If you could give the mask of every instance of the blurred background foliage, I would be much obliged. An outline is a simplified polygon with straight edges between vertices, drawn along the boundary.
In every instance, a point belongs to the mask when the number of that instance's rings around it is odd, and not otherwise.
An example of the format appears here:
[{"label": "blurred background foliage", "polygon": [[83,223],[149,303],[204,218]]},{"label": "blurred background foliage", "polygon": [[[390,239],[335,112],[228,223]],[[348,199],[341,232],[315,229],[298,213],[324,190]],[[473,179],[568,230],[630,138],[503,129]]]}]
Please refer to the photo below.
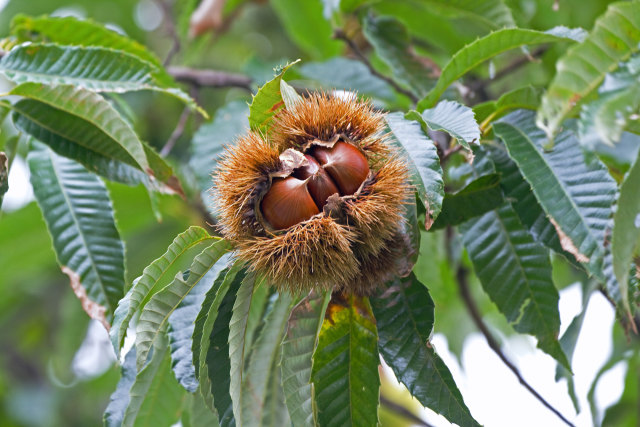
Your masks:
[{"label": "blurred background foliage", "polygon": [[[119,377],[108,342],[97,342],[89,321],[69,287],[68,280],[58,268],[42,216],[33,200],[23,206],[3,206],[0,222],[0,424],[4,426],[82,426],[99,425],[105,407]],[[273,66],[301,57],[302,63],[290,71],[291,83],[298,88],[353,86],[366,95],[376,94],[374,102],[387,109],[406,108],[410,100],[394,91],[383,81],[373,78],[347,82],[343,79],[359,77],[352,53],[343,42],[332,38],[333,26],[349,29],[359,24],[345,15],[332,14],[330,0],[230,0],[226,3],[220,28],[190,39],[188,21],[199,0],[8,0],[0,1],[0,34],[7,35],[11,19],[17,14],[67,16],[89,17],[129,35],[165,58],[174,44],[173,27],[181,47],[170,64],[240,73],[251,77],[253,90],[273,76]],[[176,197],[160,196],[157,206],[163,221],[158,222],[144,189],[109,183],[118,225],[126,245],[127,285],[154,259],[162,254],[173,237],[190,225],[203,224],[200,210]],[[495,28],[495,22],[477,22],[460,16],[452,20],[445,10],[434,9],[418,0],[379,0],[373,8],[379,16],[392,15],[406,26],[414,50],[441,67],[457,49]],[[446,335],[451,352],[460,356],[466,335],[474,329],[458,295],[453,273],[447,264],[444,232],[423,233],[422,252],[427,254],[415,271],[419,279],[428,285],[436,305],[435,331]],[[604,0],[507,0],[518,27],[546,30],[557,25],[590,29],[609,2]],[[179,102],[159,94],[144,92],[123,95],[131,107],[131,117],[137,132],[159,150],[168,141],[183,110]],[[546,86],[555,71],[555,62],[565,47],[555,45],[540,53],[539,58],[486,85],[481,99],[471,100],[471,105],[524,85]],[[234,100],[250,102],[250,92],[241,88],[203,88],[197,92],[198,101],[212,117],[217,109]],[[503,335],[514,333],[475,282],[471,287],[489,323]],[[202,120],[191,115],[172,153],[173,161],[187,163],[190,155],[189,142]],[[523,53],[513,50],[478,68],[473,75],[480,81],[491,77]],[[565,264],[554,272],[556,283],[569,284],[579,279]],[[381,420],[390,426],[408,423],[385,411]],[[0,149],[14,136],[8,127],[0,132]],[[373,53],[372,62],[382,73],[389,72],[384,62]],[[362,0],[342,1],[343,10],[355,9]],[[637,396],[624,396],[620,405],[637,403]],[[363,51],[371,52],[364,39],[355,39]],[[183,170],[184,179],[192,179],[190,170]],[[624,340],[623,334],[617,333],[617,339]]]}]

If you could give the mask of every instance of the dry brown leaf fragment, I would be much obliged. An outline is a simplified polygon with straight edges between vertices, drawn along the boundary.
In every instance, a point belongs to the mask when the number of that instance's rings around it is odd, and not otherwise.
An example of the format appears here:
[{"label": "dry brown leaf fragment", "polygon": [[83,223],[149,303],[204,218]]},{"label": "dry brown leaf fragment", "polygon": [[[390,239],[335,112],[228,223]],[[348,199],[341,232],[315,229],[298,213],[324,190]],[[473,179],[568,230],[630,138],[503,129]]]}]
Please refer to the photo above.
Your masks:
[{"label": "dry brown leaf fragment", "polygon": [[189,37],[192,38],[196,37],[210,30],[217,30],[223,25],[223,11],[226,0],[203,0],[190,17],[189,28]]},{"label": "dry brown leaf fragment", "polygon": [[106,329],[109,332],[110,326],[105,317],[106,309],[105,307],[91,300],[88,296],[84,287],[82,286],[80,276],[70,268],[66,266],[62,266],[61,271],[69,277],[71,286],[76,296],[80,301],[83,309],[91,318],[100,321]]},{"label": "dry brown leaf fragment", "polygon": [[580,252],[571,239],[571,238],[564,233],[556,221],[551,217],[548,218],[556,230],[558,234],[561,246],[566,251],[570,253],[575,256],[576,260],[581,263],[588,263],[590,260],[590,258]]}]

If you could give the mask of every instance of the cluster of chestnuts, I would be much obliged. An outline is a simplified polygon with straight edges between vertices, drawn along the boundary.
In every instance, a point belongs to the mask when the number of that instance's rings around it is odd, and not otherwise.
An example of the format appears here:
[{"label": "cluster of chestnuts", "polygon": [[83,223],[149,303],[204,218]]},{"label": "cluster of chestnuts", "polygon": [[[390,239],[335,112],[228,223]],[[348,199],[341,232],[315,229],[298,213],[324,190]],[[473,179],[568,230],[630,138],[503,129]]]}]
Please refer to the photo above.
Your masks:
[{"label": "cluster of chestnuts", "polygon": [[294,106],[279,112],[267,136],[252,132],[238,139],[234,145],[227,147],[214,174],[213,192],[220,231],[235,247],[236,256],[251,269],[263,275],[275,286],[293,291],[324,290],[340,290],[362,295],[368,294],[394,275],[406,273],[407,243],[403,223],[405,205],[411,196],[406,165],[385,139],[383,115],[375,111],[368,102],[352,98],[344,99],[317,92],[308,96]]}]

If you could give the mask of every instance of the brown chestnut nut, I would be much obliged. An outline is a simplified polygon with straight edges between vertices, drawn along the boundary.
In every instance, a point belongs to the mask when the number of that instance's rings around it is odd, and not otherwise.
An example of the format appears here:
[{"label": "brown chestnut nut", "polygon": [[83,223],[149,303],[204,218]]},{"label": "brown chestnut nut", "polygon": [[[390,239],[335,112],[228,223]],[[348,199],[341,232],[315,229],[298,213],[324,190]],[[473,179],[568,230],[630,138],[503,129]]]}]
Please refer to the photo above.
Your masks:
[{"label": "brown chestnut nut", "polygon": [[342,196],[354,194],[359,188],[362,183],[367,177],[369,172],[369,168],[367,160],[363,153],[353,145],[343,142],[338,142],[331,148],[315,146],[310,154],[322,165],[324,170],[329,174],[339,189]]},{"label": "brown chestnut nut", "polygon": [[319,209],[321,210],[330,196],[339,192],[339,190],[325,170],[321,166],[311,155],[307,154],[305,157],[309,164],[299,168],[294,172],[293,176],[301,179],[305,179],[309,178],[308,187],[310,193]]},{"label": "brown chestnut nut", "polygon": [[284,229],[306,220],[320,212],[309,192],[307,186],[307,180],[303,180],[293,177],[282,178],[274,179],[271,187],[264,197],[261,203],[261,210],[264,217],[275,229]]}]

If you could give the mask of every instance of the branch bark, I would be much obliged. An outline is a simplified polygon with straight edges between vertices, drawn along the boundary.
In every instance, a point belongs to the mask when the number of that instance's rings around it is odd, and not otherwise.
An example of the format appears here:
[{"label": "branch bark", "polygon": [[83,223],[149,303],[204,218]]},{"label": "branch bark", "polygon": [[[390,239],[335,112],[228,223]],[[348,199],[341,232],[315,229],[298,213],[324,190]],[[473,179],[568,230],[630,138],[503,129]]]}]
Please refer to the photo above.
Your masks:
[{"label": "branch bark", "polygon": [[576,427],[537,392],[524,378],[517,368],[506,356],[502,351],[499,344],[490,332],[483,320],[480,312],[471,295],[467,279],[468,271],[463,266],[459,266],[456,275],[461,297],[472,319],[476,326],[484,336],[489,346],[518,379],[521,385],[527,389],[533,396],[567,425],[572,427]]},{"label": "branch bark", "polygon": [[168,72],[178,81],[188,83],[194,86],[201,87],[236,87],[244,89],[251,92],[251,86],[252,80],[250,77],[243,75],[214,70],[196,69],[185,67],[174,66],[168,68]]}]

